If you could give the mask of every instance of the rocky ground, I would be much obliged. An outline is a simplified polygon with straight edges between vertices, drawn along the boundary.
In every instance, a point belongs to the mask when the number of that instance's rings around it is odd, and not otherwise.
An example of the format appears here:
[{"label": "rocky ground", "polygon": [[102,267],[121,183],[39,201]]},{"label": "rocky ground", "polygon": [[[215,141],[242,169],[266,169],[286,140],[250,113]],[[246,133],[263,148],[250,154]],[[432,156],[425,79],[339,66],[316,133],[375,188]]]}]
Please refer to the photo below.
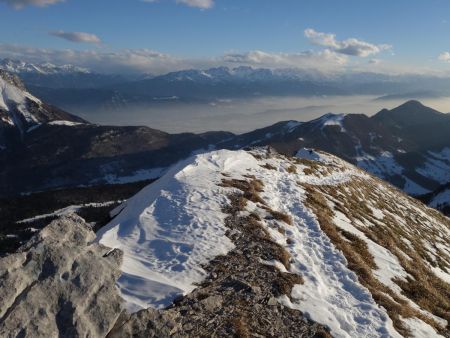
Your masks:
[{"label": "rocky ground", "polygon": [[95,235],[91,229],[80,217],[73,215],[54,221],[15,253],[0,260],[0,336],[7,337],[218,337],[331,337],[326,328],[303,317],[299,311],[285,308],[275,298],[289,293],[294,284],[303,282],[301,276],[284,272],[284,268],[270,264],[277,259],[289,265],[289,258],[280,246],[271,240],[266,230],[261,227],[256,215],[241,216],[246,198],[243,193],[230,196],[231,204],[224,209],[229,216],[226,220],[229,234],[236,248],[225,256],[216,257],[205,269],[210,275],[194,292],[177,300],[172,306],[163,310],[147,309],[131,315],[120,309],[121,301],[114,286],[115,281],[120,273],[121,252],[93,243]]},{"label": "rocky ground", "polygon": [[115,282],[120,274],[120,266],[122,259],[122,252],[94,243],[95,235],[88,225],[78,216],[72,215],[53,222],[26,244],[18,252],[0,260],[0,337],[20,337],[46,338],[53,337],[103,337],[110,331],[121,311],[121,300],[115,288]]},{"label": "rocky ground", "polygon": [[[242,210],[248,198],[253,196],[242,193],[230,196],[231,204],[225,208],[227,214],[226,225],[229,229],[228,235],[235,245],[235,249],[226,255],[217,257],[204,269],[209,272],[209,277],[190,294],[177,300],[174,305],[165,310],[159,311],[151,309],[143,310],[130,316],[123,316],[108,336],[116,338],[127,336],[140,337],[300,337],[331,337],[328,330],[323,326],[307,319],[299,311],[286,308],[278,302],[277,297],[290,293],[293,286],[302,282],[301,276],[289,273],[284,269],[270,264],[276,260],[289,264],[289,257],[282,247],[275,243],[267,232],[260,224],[257,215],[242,216]],[[243,185],[243,189],[252,190],[251,186]]]}]

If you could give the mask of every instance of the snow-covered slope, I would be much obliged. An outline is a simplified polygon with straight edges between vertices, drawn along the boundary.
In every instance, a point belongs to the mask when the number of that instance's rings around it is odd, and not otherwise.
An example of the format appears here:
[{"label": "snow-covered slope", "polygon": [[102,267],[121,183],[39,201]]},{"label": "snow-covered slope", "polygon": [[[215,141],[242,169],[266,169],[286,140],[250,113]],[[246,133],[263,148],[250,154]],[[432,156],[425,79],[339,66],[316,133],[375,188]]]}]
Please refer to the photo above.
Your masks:
[{"label": "snow-covered slope", "polygon": [[124,261],[118,286],[131,311],[147,307],[164,308],[180,295],[189,293],[208,275],[206,267],[219,255],[230,255],[235,247],[226,220],[227,208],[236,194],[241,196],[240,214],[253,217],[257,226],[285,251],[284,259],[267,261],[274,268],[289,274],[302,276],[304,284],[296,284],[290,293],[278,297],[278,303],[294,310],[299,310],[312,320],[328,326],[335,337],[397,337],[408,334],[419,337],[450,333],[447,326],[450,288],[450,220],[349,164],[332,156],[310,150],[301,150],[295,159],[274,153],[269,149],[256,149],[251,151],[219,151],[198,155],[178,164],[154,184],[148,186],[116,210],[117,216],[98,233],[98,242],[124,250]]},{"label": "snow-covered slope", "polygon": [[30,113],[27,107],[29,101],[39,106],[43,103],[38,99],[27,92],[25,90],[15,79],[12,75],[10,76],[6,73],[2,73],[0,77],[0,110],[8,113],[8,116],[4,117],[2,115],[2,121],[8,124],[17,126],[22,130],[23,120],[28,124],[37,124],[38,120],[37,117]]},{"label": "snow-covered slope", "polygon": [[431,193],[419,197],[425,203],[431,207],[441,211],[447,216],[450,216],[450,182],[445,184],[444,184],[437,189]]},{"label": "snow-covered slope", "polygon": [[449,207],[450,205],[449,203],[450,199],[450,189],[448,188],[446,188],[446,189],[440,192],[431,200],[430,205],[432,207],[437,208],[442,207],[440,208]]},{"label": "snow-covered slope", "polygon": [[0,70],[0,126],[9,126],[17,129],[23,134],[31,128],[35,127],[43,123],[48,123],[54,121],[57,123],[66,123],[67,126],[70,123],[84,123],[85,121],[79,118],[64,112],[56,108],[47,105],[37,98],[28,92],[18,77],[10,73]]}]

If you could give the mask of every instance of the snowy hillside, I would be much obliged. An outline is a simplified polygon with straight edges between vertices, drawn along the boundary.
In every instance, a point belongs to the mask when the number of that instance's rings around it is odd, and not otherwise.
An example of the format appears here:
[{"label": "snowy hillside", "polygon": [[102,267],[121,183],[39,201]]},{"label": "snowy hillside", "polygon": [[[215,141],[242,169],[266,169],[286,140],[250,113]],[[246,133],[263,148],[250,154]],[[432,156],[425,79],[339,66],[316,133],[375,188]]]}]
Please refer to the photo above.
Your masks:
[{"label": "snowy hillside", "polygon": [[0,70],[0,126],[9,126],[18,129],[22,134],[43,123],[47,123],[52,121],[62,123],[81,123],[85,121],[80,118],[71,115],[53,107],[47,105],[37,98],[28,92],[18,77],[7,72]]},{"label": "snowy hillside", "polygon": [[328,113],[317,119],[306,122],[286,121],[277,123],[271,126],[240,135],[218,146],[233,149],[240,149],[247,146],[256,146],[269,145],[283,153],[293,155],[301,148],[313,148],[322,150],[335,155],[394,185],[411,196],[421,196],[435,191],[441,186],[450,182],[450,115],[439,112],[416,101],[409,101],[391,110],[385,109],[370,117],[362,114],[336,114]]},{"label": "snowy hillside", "polygon": [[[221,288],[229,284],[230,273],[220,268],[221,257],[230,262],[242,257],[247,272],[257,263],[255,275],[269,268],[278,272],[291,287],[284,286],[266,306],[275,304],[328,327],[334,337],[397,337],[401,336],[428,337],[448,335],[450,280],[450,221],[437,212],[426,207],[379,180],[333,156],[307,150],[300,151],[297,158],[288,158],[263,148],[250,151],[219,151],[198,155],[178,164],[155,183],[148,186],[115,211],[116,217],[97,234],[99,243],[124,251],[123,273],[118,282],[119,289],[130,310],[135,311],[145,307],[163,308],[194,290],[200,294],[211,281],[223,281]],[[259,235],[243,246],[242,241],[249,241],[249,233]],[[261,282],[280,284],[279,280]]]}]

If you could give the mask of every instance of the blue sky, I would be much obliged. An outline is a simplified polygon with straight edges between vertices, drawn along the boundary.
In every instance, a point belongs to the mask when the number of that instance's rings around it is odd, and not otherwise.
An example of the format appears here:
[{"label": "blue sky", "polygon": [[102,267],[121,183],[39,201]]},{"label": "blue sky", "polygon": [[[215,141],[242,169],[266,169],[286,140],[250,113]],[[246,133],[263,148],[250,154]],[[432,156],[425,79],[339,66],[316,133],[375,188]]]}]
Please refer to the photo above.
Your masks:
[{"label": "blue sky", "polygon": [[[31,61],[67,62],[89,67],[103,66],[105,71],[126,71],[129,58],[129,70],[144,71],[157,73],[187,67],[213,66],[228,63],[272,67],[299,66],[327,71],[337,68],[383,71],[450,71],[450,54],[441,54],[450,50],[450,0],[376,0],[195,0],[163,0],[148,2],[135,0],[0,0],[0,57],[13,56]],[[314,31],[313,36],[304,33],[308,28]],[[321,33],[334,34],[333,40]],[[234,55],[232,63],[224,56]],[[370,48],[361,53],[359,47]],[[80,37],[79,32],[87,33]],[[357,38],[356,42],[348,39]]]}]

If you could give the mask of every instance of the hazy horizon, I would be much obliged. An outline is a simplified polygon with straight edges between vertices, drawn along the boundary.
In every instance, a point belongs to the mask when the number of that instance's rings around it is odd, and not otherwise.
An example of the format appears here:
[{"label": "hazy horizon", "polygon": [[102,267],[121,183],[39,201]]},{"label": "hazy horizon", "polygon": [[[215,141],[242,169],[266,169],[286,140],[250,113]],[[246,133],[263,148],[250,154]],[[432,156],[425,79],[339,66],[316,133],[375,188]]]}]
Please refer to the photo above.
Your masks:
[{"label": "hazy horizon", "polygon": [[[230,131],[236,133],[242,133],[271,125],[278,122],[287,120],[308,121],[328,113],[343,114],[356,114],[361,113],[370,116],[375,114],[384,108],[391,109],[405,103],[409,99],[376,100],[379,96],[338,96],[306,98],[302,97],[271,97],[244,99],[223,100],[206,103],[163,103],[155,105],[131,106],[126,108],[89,110],[89,108],[68,108],[69,112],[79,115],[91,122],[104,125],[125,125],[132,126],[141,125],[171,133],[217,131]],[[450,96],[440,98],[417,99],[423,104],[444,113],[450,112]]]}]

